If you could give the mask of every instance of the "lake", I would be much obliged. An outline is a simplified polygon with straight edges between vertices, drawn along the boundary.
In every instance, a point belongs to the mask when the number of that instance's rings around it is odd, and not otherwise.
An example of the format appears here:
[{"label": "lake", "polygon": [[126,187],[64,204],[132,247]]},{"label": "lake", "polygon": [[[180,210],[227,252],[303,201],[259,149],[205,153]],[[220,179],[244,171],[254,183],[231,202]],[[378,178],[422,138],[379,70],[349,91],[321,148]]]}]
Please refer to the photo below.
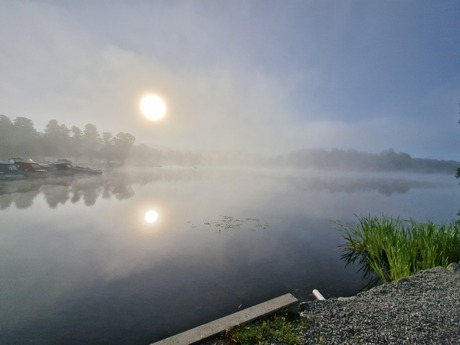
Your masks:
[{"label": "lake", "polygon": [[6,182],[0,182],[0,344],[147,344],[288,292],[303,300],[312,299],[311,290],[318,289],[326,298],[353,295],[369,284],[354,265],[347,265],[341,257],[342,236],[336,223],[354,222],[357,215],[386,215],[422,221],[448,222],[455,219],[460,206],[460,186],[453,175],[396,174],[369,174],[268,169],[154,168],[107,170],[102,176]]}]

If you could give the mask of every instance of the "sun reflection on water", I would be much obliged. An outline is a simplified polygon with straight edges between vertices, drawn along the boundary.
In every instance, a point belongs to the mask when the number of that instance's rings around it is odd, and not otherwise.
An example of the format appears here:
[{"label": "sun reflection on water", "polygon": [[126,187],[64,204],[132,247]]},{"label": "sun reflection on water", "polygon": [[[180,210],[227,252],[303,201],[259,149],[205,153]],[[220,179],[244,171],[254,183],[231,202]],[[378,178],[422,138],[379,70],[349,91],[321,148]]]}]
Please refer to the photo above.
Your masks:
[{"label": "sun reflection on water", "polygon": [[146,234],[158,233],[164,225],[164,212],[163,208],[156,205],[148,204],[144,204],[142,208],[138,208],[137,219],[138,229],[141,233]]}]

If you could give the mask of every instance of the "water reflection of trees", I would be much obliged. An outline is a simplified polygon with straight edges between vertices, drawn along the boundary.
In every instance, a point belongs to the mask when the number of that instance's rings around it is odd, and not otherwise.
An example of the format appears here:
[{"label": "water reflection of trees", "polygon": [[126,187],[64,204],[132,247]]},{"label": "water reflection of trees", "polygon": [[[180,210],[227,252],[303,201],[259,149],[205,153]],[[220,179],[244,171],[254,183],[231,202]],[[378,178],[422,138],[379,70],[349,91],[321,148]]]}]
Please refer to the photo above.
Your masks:
[{"label": "water reflection of trees", "polygon": [[134,194],[133,185],[145,185],[152,182],[161,181],[170,181],[191,179],[196,180],[203,177],[194,169],[175,169],[171,170],[165,169],[144,169],[124,169],[108,171],[101,175],[96,176],[78,177],[69,176],[40,179],[32,179],[12,181],[0,181],[0,209],[6,209],[15,204],[16,208],[21,209],[26,209],[32,206],[36,197],[42,194],[49,208],[55,208],[68,202],[75,204],[81,202],[87,206],[91,206],[95,204],[98,198],[109,199],[113,197],[119,200],[131,198]]},{"label": "water reflection of trees", "polygon": [[0,209],[6,209],[14,204],[19,209],[25,209],[31,207],[36,196],[43,195],[49,208],[55,208],[60,204],[64,205],[69,201],[73,203],[83,202],[86,206],[90,206],[94,205],[99,197],[107,199],[114,197],[120,200],[129,198],[133,196],[134,192],[129,182],[126,177],[120,176],[115,178],[90,176],[86,178],[76,178],[72,177],[19,181],[4,181],[0,186]]},{"label": "water reflection of trees", "polygon": [[82,202],[88,206],[94,205],[98,198],[109,199],[113,197],[119,200],[127,199],[134,196],[133,185],[145,185],[152,182],[164,182],[182,180],[188,180],[199,181],[204,179],[251,178],[257,178],[264,177],[293,185],[297,190],[314,191],[327,191],[333,193],[347,193],[375,191],[386,196],[406,193],[415,188],[428,188],[433,187],[435,183],[405,178],[371,175],[353,175],[343,174],[330,176],[321,174],[279,174],[274,172],[246,170],[236,171],[217,170],[146,168],[119,169],[105,172],[103,175],[83,177],[62,177],[14,181],[0,181],[0,209],[7,209],[14,203],[17,209],[25,209],[32,206],[34,199],[39,195],[43,195],[49,207],[54,208],[61,204]]},{"label": "water reflection of trees", "polygon": [[356,175],[348,176],[345,172],[343,175],[334,177],[311,176],[307,177],[303,176],[290,178],[290,182],[298,189],[311,190],[325,190],[334,193],[350,193],[372,191],[376,191],[381,194],[387,196],[391,196],[394,194],[404,194],[408,192],[412,189],[433,187],[433,183],[401,178],[392,178],[384,176],[373,176],[369,175],[355,176]]}]

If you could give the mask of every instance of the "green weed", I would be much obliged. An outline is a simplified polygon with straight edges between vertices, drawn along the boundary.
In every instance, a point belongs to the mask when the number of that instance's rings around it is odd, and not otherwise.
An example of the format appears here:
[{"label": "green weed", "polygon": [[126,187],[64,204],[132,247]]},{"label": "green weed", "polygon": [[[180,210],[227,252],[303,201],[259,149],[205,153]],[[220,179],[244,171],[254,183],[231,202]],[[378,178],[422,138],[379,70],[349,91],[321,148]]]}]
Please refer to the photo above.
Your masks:
[{"label": "green weed", "polygon": [[300,343],[299,335],[299,329],[306,327],[306,323],[301,318],[298,314],[284,313],[279,313],[272,316],[247,324],[238,326],[230,330],[224,334],[224,338],[228,341],[234,344],[247,345],[267,345],[275,343],[277,344],[296,345]]},{"label": "green weed", "polygon": [[458,222],[452,222],[448,224],[438,225],[432,222],[422,223],[411,220],[405,221],[398,218],[384,217],[368,217],[358,217],[358,222],[354,224],[342,225],[341,228],[344,233],[345,244],[341,247],[345,252],[344,256],[350,261],[359,260],[362,264],[367,265],[366,270],[372,270],[385,282],[396,280],[413,274],[421,270],[441,266],[446,266],[450,263],[460,261],[460,226]]}]

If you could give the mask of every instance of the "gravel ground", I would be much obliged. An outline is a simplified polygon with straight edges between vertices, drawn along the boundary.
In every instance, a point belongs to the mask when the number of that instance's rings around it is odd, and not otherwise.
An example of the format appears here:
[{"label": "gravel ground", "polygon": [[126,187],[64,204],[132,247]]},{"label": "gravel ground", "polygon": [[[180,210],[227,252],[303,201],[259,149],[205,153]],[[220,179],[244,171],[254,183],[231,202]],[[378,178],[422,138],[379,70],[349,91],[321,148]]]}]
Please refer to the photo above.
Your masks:
[{"label": "gravel ground", "polygon": [[447,269],[440,267],[422,271],[410,277],[379,286],[346,299],[331,299],[323,301],[306,302],[300,306],[305,309],[301,314],[311,326],[301,334],[304,344],[402,344],[460,344],[460,264],[450,264]]},{"label": "gravel ground", "polygon": [[[301,315],[309,325],[307,329],[299,330],[299,336],[302,340],[301,344],[327,345],[388,344],[447,345],[460,344],[460,265],[455,263],[449,265],[447,269],[440,267],[423,271],[406,278],[376,287],[348,298],[333,298],[323,301],[316,301],[304,302],[300,304]],[[210,345],[227,344],[219,339],[211,339],[203,344]]]}]

